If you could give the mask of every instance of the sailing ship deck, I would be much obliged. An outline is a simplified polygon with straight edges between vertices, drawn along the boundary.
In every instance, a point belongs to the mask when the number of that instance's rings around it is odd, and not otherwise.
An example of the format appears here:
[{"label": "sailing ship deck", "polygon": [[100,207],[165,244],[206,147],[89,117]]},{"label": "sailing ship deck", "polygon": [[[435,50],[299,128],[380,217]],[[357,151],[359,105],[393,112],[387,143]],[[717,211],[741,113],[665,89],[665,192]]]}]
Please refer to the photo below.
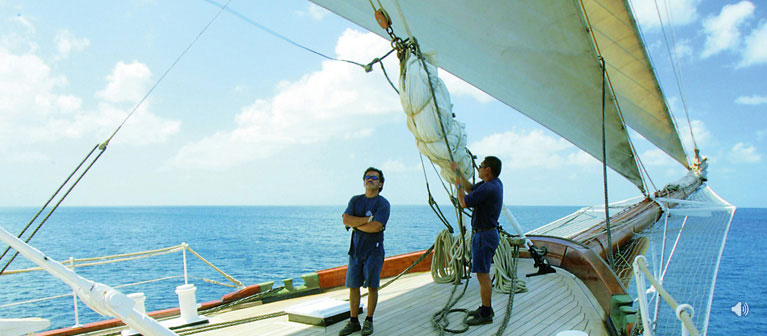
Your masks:
[{"label": "sailing ship deck", "polygon": [[[528,292],[514,295],[512,316],[503,335],[553,335],[564,330],[581,330],[591,335],[608,335],[601,318],[604,314],[597,302],[582,282],[566,271],[557,267],[557,273],[525,278]],[[430,274],[426,272],[406,275],[380,291],[374,322],[376,335],[424,335],[439,334],[432,328],[431,317],[445,305],[453,288],[452,284],[438,284],[433,282]],[[255,331],[260,335],[336,335],[346,322],[339,322],[326,327],[310,325],[289,321],[287,315],[247,322],[231,326],[225,326],[230,322],[252,320],[256,317],[282,311],[289,307],[323,297],[344,300],[348,298],[348,289],[338,288],[319,294],[265,304],[252,304],[221,311],[210,317],[210,324],[197,327],[207,329],[218,325],[222,328],[203,331],[194,327],[177,330],[180,335],[253,335]],[[503,322],[509,295],[493,292],[494,320],[492,324],[471,327],[463,336],[495,334]],[[466,293],[454,307],[473,309],[480,305],[478,282],[471,278]],[[521,259],[518,274],[522,275],[535,272],[531,259]],[[463,314],[454,313],[449,315],[450,323],[449,328],[460,328]],[[456,296],[463,288],[463,284],[457,288]]]}]

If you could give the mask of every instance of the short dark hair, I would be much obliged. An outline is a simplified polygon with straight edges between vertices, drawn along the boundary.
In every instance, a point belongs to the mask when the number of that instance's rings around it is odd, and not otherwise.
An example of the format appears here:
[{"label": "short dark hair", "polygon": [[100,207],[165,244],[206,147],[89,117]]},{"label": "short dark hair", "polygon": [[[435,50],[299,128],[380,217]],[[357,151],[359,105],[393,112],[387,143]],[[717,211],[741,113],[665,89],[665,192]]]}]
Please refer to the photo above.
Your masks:
[{"label": "short dark hair", "polygon": [[494,177],[498,177],[500,175],[502,166],[501,160],[494,156],[486,156],[484,160],[484,164],[489,167]]},{"label": "short dark hair", "polygon": [[370,167],[366,169],[363,175],[363,181],[368,172],[373,171],[377,172],[379,176],[381,184],[379,189],[379,193],[382,191],[384,182],[384,176],[383,172],[379,169],[372,167]]}]

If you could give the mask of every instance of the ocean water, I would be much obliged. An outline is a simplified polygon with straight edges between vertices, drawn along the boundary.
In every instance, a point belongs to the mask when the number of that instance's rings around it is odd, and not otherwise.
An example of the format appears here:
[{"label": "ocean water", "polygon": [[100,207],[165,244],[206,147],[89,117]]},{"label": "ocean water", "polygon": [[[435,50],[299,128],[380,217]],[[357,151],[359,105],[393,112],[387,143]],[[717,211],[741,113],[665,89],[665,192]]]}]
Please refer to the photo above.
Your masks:
[{"label": "ocean water", "polygon": [[[169,247],[184,242],[213,264],[247,285],[274,280],[277,287],[283,278],[292,278],[299,285],[301,274],[346,264],[349,236],[340,219],[344,206],[292,207],[245,206],[241,207],[66,207],[57,210],[31,242],[37,248],[56,260],[101,256]],[[746,208],[737,210],[730,229],[715,290],[709,335],[752,335],[767,334],[767,281],[767,269],[760,262],[767,245],[763,237],[767,237],[767,209]],[[173,290],[183,283],[183,266],[181,252],[163,256],[92,267],[76,268],[78,273],[90,279],[114,286],[167,277],[172,279],[121,288],[124,293],[145,292],[147,312],[177,306],[177,298]],[[70,294],[62,298],[0,308],[0,318],[40,316],[52,320],[52,329],[71,326],[75,323],[71,289],[47,273],[35,272],[0,276],[0,306],[41,297]],[[393,206],[385,240],[386,254],[390,256],[428,248],[444,226],[427,206]],[[226,283],[225,278],[187,252],[189,281],[197,285],[197,302],[215,300],[235,289],[203,282],[202,277]],[[580,207],[521,206],[510,208],[526,231],[569,214]],[[32,208],[0,208],[0,226],[16,235],[37,211]],[[82,324],[104,319],[79,302],[79,319]],[[749,315],[739,317],[730,310],[738,301],[749,306]],[[9,269],[34,267],[31,263],[19,257]],[[448,217],[455,217],[452,208],[442,207]],[[7,255],[0,266],[8,261]]]}]

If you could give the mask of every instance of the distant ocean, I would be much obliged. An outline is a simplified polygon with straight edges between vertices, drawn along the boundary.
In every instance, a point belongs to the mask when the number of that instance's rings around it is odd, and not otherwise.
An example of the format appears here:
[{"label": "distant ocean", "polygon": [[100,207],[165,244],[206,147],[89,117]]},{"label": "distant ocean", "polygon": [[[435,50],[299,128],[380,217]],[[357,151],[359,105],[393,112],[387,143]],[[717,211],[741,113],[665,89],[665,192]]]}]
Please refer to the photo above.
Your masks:
[{"label": "distant ocean", "polygon": [[[247,285],[270,281],[279,286],[283,278],[292,278],[299,285],[301,274],[346,264],[349,235],[340,221],[344,206],[249,206],[201,207],[66,207],[57,210],[30,243],[57,261],[163,248],[186,242],[193,249],[216,266]],[[767,208],[740,208],[736,212],[728,237],[716,286],[708,335],[748,335],[767,334],[767,268],[762,264],[767,247]],[[0,306],[15,302],[62,294],[71,294],[66,297],[16,306],[0,308],[0,318],[43,317],[51,320],[52,329],[74,325],[71,288],[44,272],[0,276]],[[444,227],[428,206],[393,206],[385,237],[386,255],[391,256],[428,248]],[[101,266],[77,268],[78,273],[90,279],[113,286],[184,274],[180,252],[169,255]],[[217,300],[235,289],[202,282],[201,277],[226,282],[224,278],[187,252],[189,280],[197,286],[197,302]],[[123,288],[124,293],[145,292],[147,311],[176,307],[179,303],[173,290],[184,281],[178,278]],[[567,215],[580,207],[520,206],[510,208],[526,231]],[[38,210],[31,208],[0,208],[0,225],[12,234],[17,234]],[[104,319],[79,301],[80,324]],[[738,301],[749,306],[749,315],[739,317],[730,310]],[[19,256],[9,269],[34,267],[31,263]],[[442,207],[449,219],[455,217],[452,208]],[[0,267],[9,260],[7,255],[0,263]]]}]

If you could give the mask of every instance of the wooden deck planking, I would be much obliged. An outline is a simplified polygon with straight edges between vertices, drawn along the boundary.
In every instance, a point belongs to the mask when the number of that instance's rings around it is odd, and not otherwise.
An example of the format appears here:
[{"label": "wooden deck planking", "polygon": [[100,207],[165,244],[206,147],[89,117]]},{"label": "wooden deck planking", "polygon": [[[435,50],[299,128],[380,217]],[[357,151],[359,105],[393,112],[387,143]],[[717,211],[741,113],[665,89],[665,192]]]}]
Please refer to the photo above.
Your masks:
[{"label": "wooden deck planking", "polygon": [[[515,294],[512,315],[504,335],[553,335],[559,331],[571,329],[585,331],[591,335],[607,335],[601,319],[601,309],[582,283],[566,271],[557,268],[557,273],[528,278],[523,275],[534,271],[531,259],[522,259],[518,273],[527,284],[528,292]],[[374,319],[375,335],[437,335],[431,324],[431,317],[444,307],[453,288],[452,284],[437,284],[432,282],[430,273],[407,274],[379,292],[379,300]],[[255,334],[269,336],[298,335],[336,335],[347,321],[343,321],[327,327],[314,326],[288,321],[287,315],[194,334],[202,336],[215,335],[240,336]],[[211,324],[239,320],[281,311],[291,306],[324,297],[346,300],[348,296],[348,288],[337,288],[324,293],[265,304],[254,304],[245,308],[221,311],[211,316]],[[477,336],[495,334],[503,322],[509,295],[493,292],[494,320],[492,324],[470,327],[464,336]],[[474,309],[480,305],[478,281],[473,277],[469,282],[466,293],[453,308]],[[463,313],[449,314],[449,328],[462,328]],[[456,296],[460,294],[464,285],[460,284],[456,291]],[[367,298],[363,297],[361,301],[366,306]],[[364,319],[366,314],[362,313],[359,318]]]}]

